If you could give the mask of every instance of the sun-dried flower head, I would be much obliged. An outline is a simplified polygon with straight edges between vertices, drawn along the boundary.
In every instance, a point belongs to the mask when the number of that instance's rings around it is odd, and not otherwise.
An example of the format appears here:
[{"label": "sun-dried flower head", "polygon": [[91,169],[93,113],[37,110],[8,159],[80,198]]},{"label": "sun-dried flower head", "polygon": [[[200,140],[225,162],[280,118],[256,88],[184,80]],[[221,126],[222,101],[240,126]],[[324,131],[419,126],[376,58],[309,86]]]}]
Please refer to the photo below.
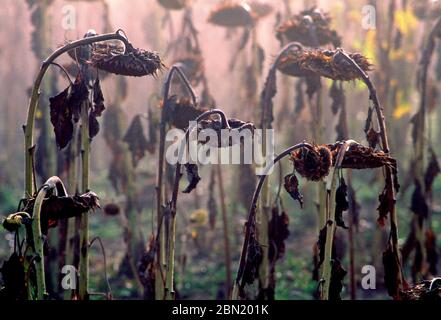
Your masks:
[{"label": "sun-dried flower head", "polygon": [[255,19],[260,19],[266,17],[272,13],[274,9],[274,8],[268,1],[262,0],[255,0],[248,3],[252,11],[252,13]]},{"label": "sun-dried flower head", "polygon": [[276,30],[278,39],[283,42],[299,42],[306,46],[314,47],[332,44],[335,46],[340,46],[341,40],[336,31],[330,28],[330,24],[331,20],[328,13],[325,13],[316,8],[313,8],[308,10],[303,11],[298,14],[293,16],[288,20],[281,24]]},{"label": "sun-dried flower head", "polygon": [[183,9],[188,5],[189,1],[190,0],[158,0],[158,3],[165,8],[171,10],[179,10]]},{"label": "sun-dried flower head", "polygon": [[253,18],[252,11],[249,5],[244,2],[229,0],[220,2],[211,12],[208,21],[213,24],[225,27],[245,27],[253,25],[254,21]]},{"label": "sun-dried flower head", "polygon": [[112,73],[127,76],[134,76],[138,77],[150,75],[156,75],[164,66],[158,54],[141,49],[135,48],[130,44],[124,49],[123,47],[116,45],[104,45],[94,46],[92,53],[91,63],[94,67]]},{"label": "sun-dried flower head", "polygon": [[[373,148],[364,146],[360,144],[352,144],[348,149],[345,154],[344,158],[341,164],[341,168],[360,169],[368,169],[379,168],[384,166],[388,166],[391,168],[396,170],[396,160],[388,155],[381,151],[375,151]],[[342,143],[328,144],[327,146],[331,151],[334,164],[336,160],[340,149],[343,145]]]},{"label": "sun-dried flower head", "polygon": [[295,49],[284,51],[281,55],[277,65],[277,69],[284,74],[289,76],[296,77],[305,77],[314,76],[315,73],[302,67],[299,62],[304,51]]},{"label": "sun-dried flower head", "polygon": [[[349,81],[359,79],[361,76],[357,69],[342,57],[341,50],[322,50],[319,49],[315,50],[305,50],[298,52],[289,59],[291,59],[290,63],[295,64],[297,60],[299,70],[306,70],[314,72],[317,75],[335,80]],[[366,57],[359,53],[345,53],[365,72],[372,71],[372,65]],[[292,65],[291,68],[295,69]]]},{"label": "sun-dried flower head", "polygon": [[178,98],[175,94],[168,99],[168,100],[163,107],[167,108],[166,115],[166,121],[175,127],[183,130],[189,127],[189,122],[195,120],[199,116],[207,110],[194,105],[190,99],[186,98]]},{"label": "sun-dried flower head", "polygon": [[326,145],[320,146],[315,145],[311,148],[313,149],[304,147],[296,150],[291,153],[291,160],[293,161],[295,170],[303,177],[313,181],[319,181],[328,175],[333,162],[332,161],[332,155],[330,150]]},{"label": "sun-dried flower head", "polygon": [[[198,53],[190,53],[177,59],[173,64],[178,66],[183,72],[191,83],[192,85],[197,86],[203,77],[204,67],[204,61],[202,55]],[[175,80],[177,82],[179,81],[176,77]]]},{"label": "sun-dried flower head", "polygon": [[428,0],[413,0],[410,4],[411,7],[413,12],[416,17],[422,20],[426,19],[434,19],[438,18],[441,14],[441,3],[440,1]]}]

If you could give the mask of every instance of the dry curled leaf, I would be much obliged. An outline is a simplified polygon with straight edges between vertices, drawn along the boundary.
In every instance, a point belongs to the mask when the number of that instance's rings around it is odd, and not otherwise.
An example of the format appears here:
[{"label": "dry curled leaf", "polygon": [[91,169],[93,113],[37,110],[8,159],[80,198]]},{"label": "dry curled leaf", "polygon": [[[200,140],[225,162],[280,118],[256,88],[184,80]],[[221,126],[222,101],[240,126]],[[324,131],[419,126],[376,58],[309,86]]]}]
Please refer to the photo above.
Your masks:
[{"label": "dry curled leaf", "polygon": [[410,209],[418,218],[420,225],[422,224],[424,220],[428,218],[429,212],[429,207],[426,201],[420,182],[417,180],[415,180],[415,187],[411,200],[411,205]]},{"label": "dry curled leaf", "polygon": [[331,263],[332,264],[331,269],[331,277],[329,289],[329,299],[330,301],[341,300],[341,296],[340,295],[343,288],[343,280],[347,273],[347,272],[342,266],[339,260],[340,259],[333,259]]},{"label": "dry curled leaf", "polygon": [[144,131],[141,120],[141,116],[137,114],[132,121],[123,139],[123,141],[127,143],[132,156],[132,161],[135,168],[140,160],[145,156],[146,152],[149,148],[149,142],[145,136]]},{"label": "dry curled leaf", "polygon": [[243,282],[246,284],[253,284],[254,280],[258,277],[258,270],[263,257],[262,248],[255,237],[255,233],[252,232],[250,240],[247,251],[247,255],[245,267],[243,275]]},{"label": "dry curled leaf", "polygon": [[379,215],[377,221],[382,228],[385,224],[385,221],[390,213],[392,212],[395,205],[396,200],[391,197],[387,190],[387,187],[385,187],[382,192],[378,197],[379,201],[379,205],[377,208]]},{"label": "dry curled leaf", "polygon": [[289,218],[286,212],[279,213],[278,207],[273,207],[272,212],[272,217],[269,223],[268,228],[268,234],[270,246],[269,249],[269,258],[272,263],[281,258],[282,258],[285,252],[285,241],[288,237],[290,233],[288,228],[289,224]]},{"label": "dry curled leaf", "polygon": [[430,160],[424,176],[425,188],[426,192],[430,192],[432,189],[433,182],[441,171],[439,163],[435,153],[431,148],[430,150]]},{"label": "dry curled leaf", "polygon": [[438,274],[438,267],[437,269],[439,259],[437,246],[437,242],[436,235],[433,230],[430,228],[426,230],[425,235],[425,247],[427,255],[427,261],[429,266],[429,270],[430,274],[434,275],[434,276]]},{"label": "dry curled leaf", "polygon": [[348,228],[345,224],[343,218],[343,212],[348,210],[349,208],[349,203],[347,199],[347,194],[348,188],[343,177],[340,180],[340,184],[336,191],[335,200],[336,205],[335,208],[335,217],[336,225],[341,227],[345,229],[349,229]]},{"label": "dry curled leaf", "polygon": [[329,92],[329,96],[330,96],[332,100],[331,109],[334,115],[338,112],[345,103],[345,97],[343,88],[341,84],[336,81],[333,81]]},{"label": "dry curled leaf", "polygon": [[386,249],[383,253],[384,277],[384,282],[390,296],[394,298],[398,298],[399,294],[400,272],[399,262],[397,256],[398,253],[393,252],[393,246],[389,243]]},{"label": "dry curled leaf", "polygon": [[188,163],[184,165],[186,171],[188,183],[189,183],[187,187],[183,190],[183,193],[189,193],[194,189],[195,189],[197,185],[201,179],[198,172],[198,166],[195,164]]},{"label": "dry curled leaf", "polygon": [[89,91],[84,81],[78,76],[73,84],[57,95],[49,99],[50,103],[50,116],[52,125],[53,125],[56,138],[56,142],[59,148],[62,149],[69,143],[73,136],[73,121],[77,122],[79,120],[80,116],[81,105],[88,100],[89,95]]},{"label": "dry curled leaf", "polygon": [[156,248],[156,238],[152,235],[149,240],[147,249],[142,256],[138,265],[138,272],[140,280],[144,287],[144,300],[155,300],[155,290],[156,268],[155,262]]},{"label": "dry curled leaf", "polygon": [[0,270],[1,275],[2,273],[3,285],[0,290],[0,298],[2,301],[9,300],[9,301],[20,300],[22,301],[27,299],[27,291],[25,282],[25,278],[24,257],[19,255],[15,252],[8,258],[10,259],[4,261],[2,266]]},{"label": "dry curled leaf", "polygon": [[301,208],[303,208],[303,196],[299,191],[298,186],[299,188],[299,183],[297,178],[295,174],[293,173],[285,176],[284,181],[284,187],[286,191],[293,199],[298,201],[300,205]]}]

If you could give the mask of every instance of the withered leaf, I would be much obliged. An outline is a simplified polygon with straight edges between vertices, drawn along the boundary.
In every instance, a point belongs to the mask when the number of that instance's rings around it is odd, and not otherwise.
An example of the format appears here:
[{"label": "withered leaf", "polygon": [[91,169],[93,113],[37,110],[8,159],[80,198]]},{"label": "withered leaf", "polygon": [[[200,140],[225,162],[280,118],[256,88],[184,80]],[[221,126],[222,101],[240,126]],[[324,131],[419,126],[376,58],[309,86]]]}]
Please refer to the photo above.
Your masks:
[{"label": "withered leaf", "polygon": [[395,204],[396,200],[391,197],[387,191],[387,187],[385,187],[382,192],[378,197],[379,201],[379,205],[377,209],[379,213],[379,216],[377,220],[380,226],[384,226],[385,224],[385,220],[386,220],[389,213],[391,213]]},{"label": "withered leaf", "polygon": [[343,211],[347,211],[349,208],[349,203],[347,199],[347,194],[348,188],[343,177],[340,180],[340,184],[336,191],[335,200],[336,204],[335,211],[335,215],[336,225],[341,227],[345,229],[349,229],[348,228],[345,224],[343,218]]},{"label": "withered leaf", "polygon": [[380,133],[375,130],[375,129],[371,127],[367,132],[366,134],[366,138],[370,147],[374,149],[376,148],[380,141]]},{"label": "withered leaf", "polygon": [[149,142],[145,136],[140,115],[136,115],[133,119],[123,139],[123,141],[127,143],[132,156],[132,161],[134,166],[136,167],[140,160],[145,156],[146,152],[149,148]]},{"label": "withered leaf", "polygon": [[60,149],[63,149],[69,142],[73,136],[73,132],[72,111],[68,104],[67,99],[68,101],[69,87],[55,96],[50,98],[50,115],[52,126],[53,124],[57,144]]},{"label": "withered leaf", "polygon": [[91,139],[93,138],[99,133],[100,129],[100,125],[96,117],[93,113],[94,112],[90,112],[89,117],[89,138]]},{"label": "withered leaf", "polygon": [[341,106],[345,104],[345,97],[343,89],[341,85],[337,81],[333,81],[329,92],[329,96],[330,96],[332,100],[331,109],[334,115],[340,110]]},{"label": "withered leaf", "polygon": [[94,83],[93,88],[93,113],[96,117],[100,117],[105,109],[103,92],[102,91],[99,78],[97,77]]},{"label": "withered leaf", "polygon": [[343,288],[343,280],[347,273],[347,272],[342,266],[339,260],[337,259],[333,259],[332,262],[331,273],[331,277],[329,291],[329,299],[330,301],[341,300],[341,296],[340,295]]},{"label": "withered leaf", "polygon": [[144,287],[144,299],[149,300],[155,300],[155,289],[156,267],[155,263],[156,247],[156,238],[152,235],[149,240],[148,246],[147,250],[143,253],[138,266],[138,271],[141,282]]},{"label": "withered leaf", "polygon": [[283,257],[285,250],[285,241],[288,237],[290,233],[288,228],[289,224],[289,218],[285,211],[279,214],[278,206],[272,207],[272,217],[269,223],[268,228],[268,234],[270,246],[268,256],[269,254],[269,259],[273,264],[277,260]]},{"label": "withered leaf", "polygon": [[24,261],[24,257],[20,256],[15,252],[8,258],[10,259],[4,261],[2,267],[0,268],[0,272],[2,275],[3,282],[3,286],[0,290],[0,299],[5,300],[25,300],[27,297],[27,292],[25,284],[25,276]]},{"label": "withered leaf", "polygon": [[[314,256],[314,260],[313,279],[315,280],[319,280],[319,271],[322,264],[324,260],[325,252],[326,237],[327,231],[327,227],[326,225],[320,230],[318,239],[315,248],[316,255]],[[316,258],[318,255],[318,259]]]},{"label": "withered leaf", "polygon": [[284,188],[293,199],[298,201],[300,205],[301,208],[303,208],[303,195],[298,191],[299,184],[298,180],[295,174],[293,173],[285,176],[284,181]]},{"label": "withered leaf", "polygon": [[243,282],[247,284],[252,284],[257,277],[258,277],[258,273],[259,267],[263,257],[263,253],[262,248],[259,244],[255,237],[254,231],[251,235],[250,241],[247,250],[247,255],[246,262],[243,275]]},{"label": "withered leaf", "polygon": [[430,155],[431,153],[430,161],[426,170],[424,178],[425,184],[425,188],[426,192],[430,192],[432,190],[432,186],[434,181],[437,176],[441,171],[439,163],[435,153],[431,148],[430,150]]},{"label": "withered leaf", "polygon": [[420,224],[421,224],[423,220],[427,218],[429,213],[429,208],[422,190],[420,182],[416,179],[414,183],[415,184],[415,188],[411,199],[411,206],[410,208],[413,213],[418,216],[418,220]]},{"label": "withered leaf", "polygon": [[201,179],[198,172],[198,166],[195,164],[188,163],[184,165],[185,169],[186,169],[187,179],[189,183],[187,187],[183,190],[183,193],[189,193],[194,189],[195,189],[197,185]]},{"label": "withered leaf", "polygon": [[383,253],[384,277],[384,282],[390,296],[394,298],[397,298],[399,294],[399,285],[400,279],[399,270],[400,270],[399,266],[399,262],[397,258],[398,253],[394,253],[393,248],[390,241],[386,249]]},{"label": "withered leaf", "polygon": [[78,122],[80,118],[81,106],[84,102],[88,100],[89,96],[89,90],[85,81],[81,77],[79,73],[73,85],[71,85],[70,91],[67,104],[70,108],[73,115],[74,122]]},{"label": "withered leaf", "polygon": [[438,274],[438,268],[437,268],[439,257],[438,258],[437,241],[436,236],[434,232],[430,227],[426,232],[425,235],[425,246],[427,254],[427,261],[429,265],[429,272],[434,276]]}]

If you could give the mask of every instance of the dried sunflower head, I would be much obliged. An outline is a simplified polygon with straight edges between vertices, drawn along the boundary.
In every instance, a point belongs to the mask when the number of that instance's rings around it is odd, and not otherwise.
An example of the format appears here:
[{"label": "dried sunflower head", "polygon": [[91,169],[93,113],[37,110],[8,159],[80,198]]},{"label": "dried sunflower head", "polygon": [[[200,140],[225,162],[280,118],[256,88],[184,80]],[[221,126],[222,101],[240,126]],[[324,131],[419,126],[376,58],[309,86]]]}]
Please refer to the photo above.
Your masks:
[{"label": "dried sunflower head", "polygon": [[307,69],[303,68],[299,62],[303,53],[302,50],[295,49],[291,49],[286,51],[282,53],[277,64],[277,69],[284,74],[289,76],[296,77],[303,77],[314,76],[315,73]]},{"label": "dried sunflower head", "polygon": [[189,127],[189,121],[194,121],[199,116],[206,111],[206,110],[193,105],[192,101],[186,98],[179,99],[176,95],[170,97],[163,107],[167,108],[166,115],[166,121],[175,127],[183,130]]},{"label": "dried sunflower head", "polygon": [[255,0],[248,3],[252,11],[252,13],[255,19],[260,19],[266,17],[272,13],[274,9],[274,8],[271,4],[266,1],[262,0]]},{"label": "dried sunflower head", "polygon": [[95,45],[92,51],[91,65],[99,69],[112,73],[127,76],[134,76],[138,77],[150,75],[155,75],[162,69],[164,65],[162,62],[160,57],[156,53],[147,51],[142,49],[135,48],[129,43],[124,50],[120,45]]},{"label": "dried sunflower head", "polygon": [[[318,75],[335,80],[349,81],[359,79],[361,74],[347,61],[343,58],[341,52],[345,52],[341,49],[337,50],[318,50],[304,50],[301,54],[297,55],[298,63],[301,68],[312,71]],[[366,57],[359,53],[347,53],[348,56],[365,72],[372,70],[372,66]]]},{"label": "dried sunflower head", "polygon": [[410,4],[413,12],[416,17],[422,20],[427,19],[425,18],[431,19],[435,19],[441,15],[441,3],[440,1],[428,0],[413,0]]},{"label": "dried sunflower head", "polygon": [[330,24],[331,20],[328,14],[316,8],[310,8],[312,9],[302,11],[298,14],[293,16],[278,27],[276,31],[277,38],[282,42],[299,42],[306,46],[314,47],[332,44],[335,46],[340,46],[341,40],[336,31],[330,28]]},{"label": "dried sunflower head", "polygon": [[[201,54],[197,53],[190,53],[183,56],[175,61],[174,64],[178,66],[183,72],[191,83],[192,85],[197,86],[200,82],[203,76],[204,68],[203,58]],[[179,81],[175,77],[175,81]]]},{"label": "dried sunflower head", "polygon": [[[343,160],[341,164],[341,168],[360,169],[370,169],[388,166],[396,170],[396,160],[388,155],[381,151],[375,151],[373,148],[364,146],[360,144],[352,144],[346,152]],[[328,144],[327,146],[331,151],[334,163],[335,163],[338,155],[339,151],[343,144],[342,143]]]},{"label": "dried sunflower head", "polygon": [[254,21],[251,9],[249,5],[244,2],[229,0],[227,0],[220,3],[212,10],[208,19],[209,22],[216,25],[226,27],[244,27],[253,25]]},{"label": "dried sunflower head", "polygon": [[333,163],[331,151],[326,145],[320,146],[315,145],[311,148],[304,147],[296,150],[291,153],[291,160],[293,161],[295,170],[302,176],[310,180],[315,181],[319,181],[329,174],[330,169]]},{"label": "dried sunflower head", "polygon": [[158,0],[158,3],[165,8],[169,10],[180,10],[184,8],[188,5],[189,1],[190,0]]}]

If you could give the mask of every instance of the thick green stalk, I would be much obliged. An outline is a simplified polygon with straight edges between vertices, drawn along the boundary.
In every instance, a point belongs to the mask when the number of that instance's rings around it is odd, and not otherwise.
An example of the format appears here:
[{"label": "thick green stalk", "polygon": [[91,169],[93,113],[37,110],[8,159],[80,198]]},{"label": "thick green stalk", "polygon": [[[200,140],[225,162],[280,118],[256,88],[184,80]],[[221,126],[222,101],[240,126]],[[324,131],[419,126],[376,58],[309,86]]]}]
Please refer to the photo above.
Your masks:
[{"label": "thick green stalk", "polygon": [[[191,131],[195,129],[194,125],[189,127],[186,131],[184,139],[180,142],[178,153],[178,160],[176,164],[175,177],[170,205],[170,221],[169,244],[167,255],[167,270],[165,288],[165,298],[168,300],[174,299],[174,287],[173,289],[174,267],[175,241],[176,235],[176,222],[177,204],[179,189],[179,183],[182,175],[181,168],[184,161],[184,153],[187,146]],[[196,125],[202,120],[212,115],[219,115],[221,119],[222,129],[230,128],[225,114],[219,109],[211,109],[198,116],[194,121]]]},{"label": "thick green stalk", "polygon": [[[166,105],[168,101],[173,77],[176,73],[178,75],[180,80],[186,87],[192,99],[193,104],[196,105],[197,101],[195,94],[185,75],[179,67],[174,64],[171,68],[164,85],[163,94],[163,106],[161,115],[159,145],[157,179],[156,186],[156,200],[157,222],[158,226],[162,225],[162,221],[164,214],[163,183],[165,156],[165,141],[167,122]],[[169,259],[166,260],[165,251],[165,228],[159,228],[159,234],[156,236],[159,237],[159,244],[157,252],[157,265],[160,268],[156,268],[155,297],[158,301],[164,299],[165,287],[164,278],[162,268],[164,267],[168,269],[166,264]]]},{"label": "thick green stalk", "polygon": [[43,237],[41,230],[41,210],[43,202],[47,194],[51,191],[55,191],[57,195],[66,196],[66,192],[63,184],[58,177],[50,177],[38,192],[34,203],[32,221],[32,229],[34,245],[34,258],[36,278],[37,300],[43,300],[45,296],[46,292],[44,260]]},{"label": "thick green stalk", "polygon": [[335,217],[335,204],[336,188],[338,177],[337,173],[344,158],[346,152],[350,146],[356,142],[352,140],[346,140],[342,145],[337,156],[337,160],[326,186],[326,192],[327,196],[326,201],[326,234],[325,253],[324,257],[322,278],[323,282],[322,287],[322,300],[329,300],[329,292],[331,279],[332,265],[332,250],[334,237],[336,228]]},{"label": "thick green stalk", "polygon": [[230,295],[231,291],[232,280],[231,275],[231,261],[230,244],[229,237],[228,218],[228,214],[226,205],[224,185],[223,184],[223,178],[220,165],[218,164],[216,168],[218,178],[219,188],[219,192],[221,207],[222,218],[223,226],[224,248],[225,255],[226,279],[226,294],[227,298]]},{"label": "thick green stalk", "polygon": [[[79,276],[79,298],[82,300],[88,300],[89,272],[89,217],[88,213],[84,213],[81,217],[80,230],[80,253]],[[82,173],[81,189],[83,193],[88,192],[89,188],[90,155],[89,121],[88,113],[90,101],[85,101],[81,107],[81,139]]]},{"label": "thick green stalk", "polygon": [[42,204],[47,193],[50,189],[49,185],[46,185],[41,188],[36,197],[33,212],[33,220],[32,224],[34,245],[35,263],[36,276],[37,300],[43,300],[46,292],[44,265],[43,237],[41,231],[41,225],[40,221]]}]

